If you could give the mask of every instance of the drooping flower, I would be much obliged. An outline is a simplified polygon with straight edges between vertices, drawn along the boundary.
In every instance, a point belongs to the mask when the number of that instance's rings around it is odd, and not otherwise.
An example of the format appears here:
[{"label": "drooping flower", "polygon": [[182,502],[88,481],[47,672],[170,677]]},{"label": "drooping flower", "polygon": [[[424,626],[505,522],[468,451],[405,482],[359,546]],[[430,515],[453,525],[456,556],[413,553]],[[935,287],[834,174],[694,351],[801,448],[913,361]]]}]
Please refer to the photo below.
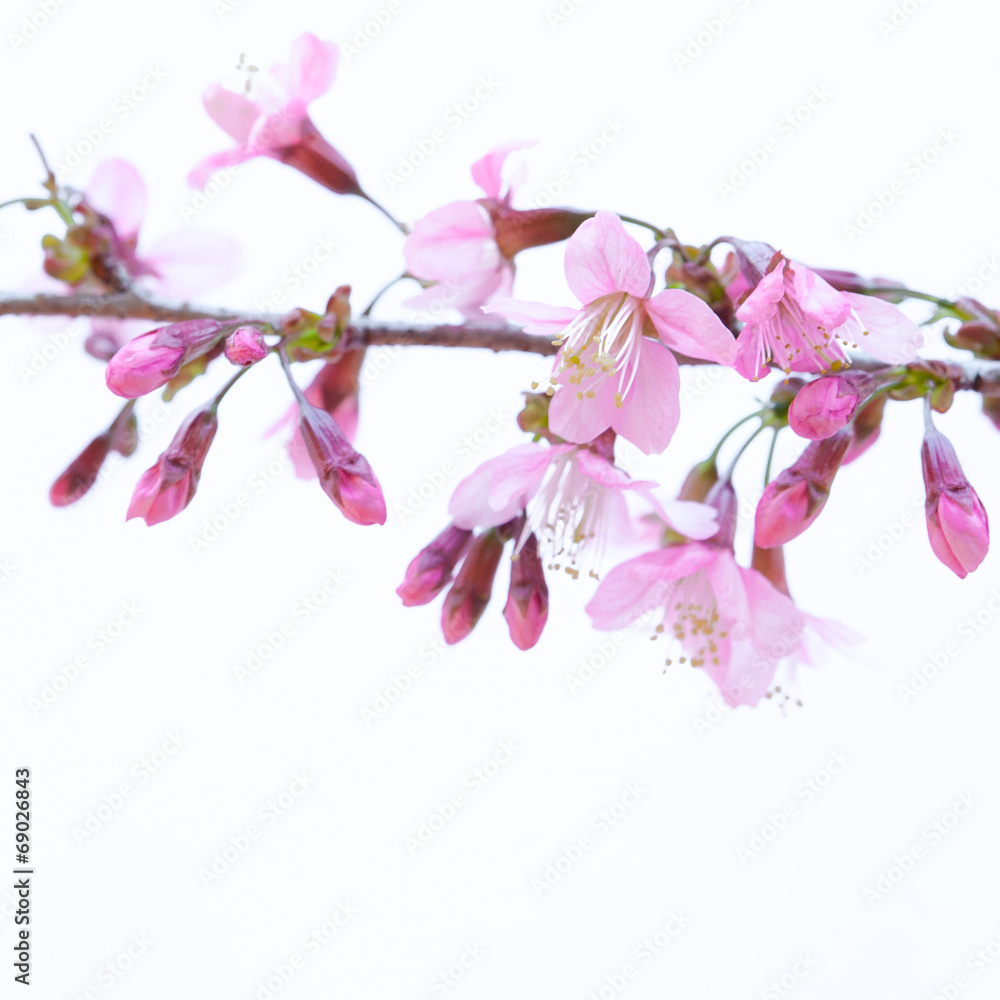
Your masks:
[{"label": "drooping flower", "polygon": [[403,247],[409,273],[418,278],[436,283],[405,303],[412,308],[433,312],[454,309],[470,320],[483,320],[481,307],[494,297],[510,295],[514,274],[514,257],[520,250],[565,240],[589,215],[558,208],[516,210],[510,204],[524,171],[512,178],[504,191],[503,168],[509,154],[532,143],[510,142],[493,149],[472,166],[472,178],[485,194],[481,199],[450,202],[417,220]]},{"label": "drooping flower", "polygon": [[607,574],[585,608],[597,630],[616,631],[651,613],[660,613],[656,633],[674,641],[682,651],[678,662],[706,669],[729,705],[755,705],[767,691],[779,661],[798,650],[804,626],[802,616],[788,597],[780,592],[759,572],[736,565],[731,547],[700,542],[691,542],[658,549],[622,563]]},{"label": "drooping flower", "polygon": [[929,539],[934,553],[942,563],[963,579],[981,564],[989,549],[989,527],[987,512],[963,471],[951,442],[934,427],[928,404],[926,411],[926,429],[921,451],[923,476],[926,490],[925,512]]},{"label": "drooping flower", "polygon": [[842,463],[853,438],[853,431],[846,426],[828,438],[810,443],[796,462],[767,485],[757,506],[755,518],[755,537],[757,545],[766,548],[784,544],[804,532],[820,514],[827,501],[834,478]]},{"label": "drooping flower", "polygon": [[314,466],[323,489],[348,519],[360,525],[384,524],[386,519],[386,505],[380,485],[366,459],[354,449],[335,420],[328,412],[312,405],[302,396],[298,401],[300,416],[299,428],[308,454]]},{"label": "drooping flower", "polygon": [[585,443],[610,428],[648,454],[664,451],[679,421],[679,368],[672,350],[732,367],[736,358],[736,342],[709,306],[698,297],[682,289],[667,289],[650,298],[653,275],[647,255],[615,214],[603,211],[581,224],[566,245],[565,276],[583,308],[575,309],[511,300],[496,300],[484,308],[489,312],[499,312],[528,331],[556,338],[561,342],[551,378],[554,392],[548,420],[552,431],[568,441]]},{"label": "drooping flower", "polygon": [[214,401],[188,415],[165,452],[161,454],[156,464],[146,471],[138,481],[125,518],[142,517],[149,526],[168,520],[186,508],[195,494],[204,462],[218,427],[216,405]]},{"label": "drooping flower", "polygon": [[891,364],[911,362],[924,341],[921,330],[892,304],[876,296],[837,291],[813,270],[792,261],[766,243],[731,240],[749,291],[743,296],[735,315],[745,324],[738,338],[736,369],[746,377],[755,380],[766,375],[772,362],[787,374],[793,371],[828,373],[851,364],[848,349],[860,348],[871,356]]},{"label": "drooping flower", "polygon": [[304,33],[293,42],[288,63],[274,65],[269,72],[254,75],[251,86],[252,97],[213,85],[203,93],[203,104],[210,117],[237,142],[235,147],[205,158],[189,173],[188,182],[195,187],[204,187],[212,173],[219,168],[243,163],[257,156],[265,156],[288,164],[335,193],[366,197],[351,166],[341,154],[324,139],[308,115],[308,105],[331,88],[336,74],[338,52],[336,44],[323,42],[310,33]]},{"label": "drooping flower", "polygon": [[222,323],[214,320],[198,319],[172,324],[152,330],[133,339],[118,350],[108,363],[105,375],[108,388],[117,395],[127,398],[137,398],[163,386],[175,376],[185,364],[204,355],[213,349],[221,338]]},{"label": "drooping flower", "polygon": [[226,339],[224,352],[226,357],[232,364],[245,367],[261,360],[267,355],[267,348],[262,335],[260,331],[254,327],[242,326],[232,332]]},{"label": "drooping flower", "polygon": [[625,493],[636,492],[653,504],[670,527],[689,538],[707,538],[718,530],[713,511],[702,504],[677,500],[660,506],[648,492],[657,484],[647,481],[634,481],[614,465],[609,456],[591,448],[568,444],[525,443],[483,463],[456,487],[448,509],[456,526],[467,529],[500,526],[527,512],[514,547],[517,554],[530,536],[534,533],[550,556],[549,568],[563,569],[576,579],[585,547],[598,550],[593,559],[599,559],[608,531],[629,524]]}]

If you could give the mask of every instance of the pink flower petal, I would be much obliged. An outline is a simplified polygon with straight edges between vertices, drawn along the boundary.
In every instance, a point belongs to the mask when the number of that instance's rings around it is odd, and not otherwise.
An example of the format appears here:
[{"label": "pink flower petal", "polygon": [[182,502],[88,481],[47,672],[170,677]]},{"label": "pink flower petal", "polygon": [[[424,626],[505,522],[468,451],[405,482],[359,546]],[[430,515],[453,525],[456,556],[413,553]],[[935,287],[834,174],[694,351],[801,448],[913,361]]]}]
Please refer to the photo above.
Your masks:
[{"label": "pink flower petal", "polygon": [[286,64],[272,66],[271,73],[290,97],[307,104],[328,91],[332,87],[336,74],[338,58],[338,49],[336,43],[320,41],[315,35],[307,32],[299,36],[292,44],[289,60]]},{"label": "pink flower petal", "polygon": [[746,323],[755,324],[765,322],[775,315],[778,305],[785,293],[784,271],[788,261],[782,260],[775,269],[765,275],[736,311],[737,318]]},{"label": "pink flower petal", "polygon": [[89,204],[112,221],[119,236],[126,240],[137,236],[146,211],[147,201],[145,185],[139,172],[133,165],[122,159],[113,158],[102,161],[97,167],[85,192]]},{"label": "pink flower petal", "polygon": [[185,299],[219,287],[234,277],[240,272],[242,250],[238,241],[221,233],[191,228],[176,231],[157,240],[142,256],[156,271],[159,277],[158,290],[163,296]]},{"label": "pink flower petal", "polygon": [[690,501],[673,500],[658,505],[662,516],[670,528],[686,537],[696,540],[708,539],[718,533],[717,511],[709,505]]},{"label": "pink flower petal", "polygon": [[647,301],[645,307],[663,343],[669,347],[691,357],[709,360],[731,367],[736,363],[736,340],[710,307],[698,297],[682,289],[666,289]]},{"label": "pink flower petal", "polygon": [[716,552],[710,547],[694,543],[660,549],[629,560],[612,569],[602,580],[594,596],[585,608],[596,629],[608,631],[622,628],[651,611],[663,606],[667,595],[665,585],[689,575],[706,566],[717,558]]},{"label": "pink flower petal", "polygon": [[256,154],[251,150],[245,147],[236,147],[212,154],[200,161],[189,173],[186,179],[189,186],[193,188],[203,189],[215,171],[222,168],[241,164],[253,158]]},{"label": "pink flower petal", "polygon": [[473,180],[483,191],[487,198],[500,199],[502,188],[502,172],[504,164],[511,152],[536,145],[537,139],[526,141],[512,141],[499,145],[473,164],[471,170]]},{"label": "pink flower petal", "polygon": [[851,293],[842,293],[870,334],[860,337],[858,346],[872,357],[890,364],[905,364],[915,359],[916,353],[924,344],[924,335],[921,329],[892,304],[873,296]]},{"label": "pink flower petal", "polygon": [[403,252],[408,270],[417,277],[429,280],[441,280],[461,277],[500,266],[500,253],[494,238],[494,229],[488,213],[479,203],[468,201],[455,201],[432,211],[417,221],[405,242]]},{"label": "pink flower petal", "polygon": [[257,103],[245,96],[228,90],[217,84],[213,84],[204,91],[202,101],[206,111],[212,119],[238,143],[242,144],[247,141],[256,120],[262,112]]},{"label": "pink flower petal", "polygon": [[518,514],[538,491],[550,463],[555,456],[569,450],[568,446],[553,447],[537,443],[527,443],[516,447],[497,457],[486,461],[457,485],[449,504],[449,513],[459,528],[491,527],[505,523]]},{"label": "pink flower petal", "polygon": [[[673,435],[680,418],[679,392],[680,380],[678,364],[671,351],[657,341],[642,337],[639,344],[640,358],[635,378],[620,407],[615,407],[610,426],[646,454],[657,454],[665,450]],[[614,389],[618,380],[605,376],[604,381]],[[556,398],[566,390],[557,391]]]},{"label": "pink flower petal", "polygon": [[829,330],[834,330],[848,319],[851,307],[844,294],[836,290],[812,270],[796,262],[790,262],[785,272],[786,280],[786,292],[815,324]]},{"label": "pink flower petal", "polygon": [[547,304],[506,298],[496,298],[482,309],[487,313],[498,313],[510,321],[522,327],[525,332],[548,336],[555,336],[562,332],[580,310],[570,307],[552,306]]},{"label": "pink flower petal", "polygon": [[647,257],[637,241],[627,233],[619,217],[611,212],[599,211],[594,217],[583,222],[568,240],[565,255],[565,272],[570,288],[583,304],[587,304],[604,295],[622,291],[641,298],[647,294],[651,273]]},{"label": "pink flower petal", "polygon": [[440,321],[447,311],[454,310],[462,314],[469,323],[488,323],[482,307],[495,295],[505,296],[510,292],[513,281],[513,268],[505,263],[496,269],[472,273],[462,277],[442,280],[413,297],[404,301],[404,305],[424,315],[428,321]]},{"label": "pink flower petal", "polygon": [[[579,384],[568,382],[573,369],[569,369],[557,375],[559,387],[552,398],[549,409],[549,428],[556,434],[568,441],[587,444],[609,428],[620,413],[615,404],[618,379],[610,377],[600,372],[589,378],[584,377]],[[560,361],[558,356],[553,370],[558,372]],[[593,392],[592,399],[586,395]]]}]

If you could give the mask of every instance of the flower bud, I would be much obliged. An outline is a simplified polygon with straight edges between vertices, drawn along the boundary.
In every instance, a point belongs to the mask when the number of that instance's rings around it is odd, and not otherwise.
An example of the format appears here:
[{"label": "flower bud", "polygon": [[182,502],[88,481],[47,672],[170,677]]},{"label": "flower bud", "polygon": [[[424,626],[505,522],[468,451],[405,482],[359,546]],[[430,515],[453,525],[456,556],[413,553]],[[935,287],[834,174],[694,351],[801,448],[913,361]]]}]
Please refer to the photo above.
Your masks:
[{"label": "flower bud", "polygon": [[194,496],[205,459],[219,425],[214,403],[193,412],[187,417],[170,444],[154,466],[147,470],[138,481],[126,515],[127,519],[142,517],[149,526],[168,520],[185,508]]},{"label": "flower bud", "polygon": [[83,497],[94,484],[107,457],[111,448],[111,436],[108,431],[94,439],[71,463],[52,485],[49,494],[50,503],[57,507],[68,506]]},{"label": "flower bud", "polygon": [[299,404],[300,418],[299,428],[309,456],[317,472],[322,488],[349,520],[360,525],[384,524],[386,519],[386,505],[379,483],[365,458],[353,448],[341,429],[331,415],[300,398]]},{"label": "flower bud", "polygon": [[810,440],[821,440],[831,436],[850,422],[858,410],[874,393],[879,387],[879,382],[875,377],[863,372],[851,373],[820,378],[805,384],[792,401],[788,411],[789,423],[795,433]]},{"label": "flower bud", "polygon": [[844,458],[853,436],[850,428],[843,428],[827,439],[812,442],[794,464],[783,472],[767,486],[757,507],[755,521],[755,543],[764,548],[769,548],[786,543],[806,530],[819,515],[828,499],[833,480]]},{"label": "flower bud", "polygon": [[988,516],[978,496],[965,476],[951,442],[935,428],[929,419],[921,451],[923,475],[926,490],[925,513],[930,544],[937,558],[962,579],[980,565],[987,553],[989,545]]},{"label": "flower bud", "polygon": [[234,365],[245,367],[261,360],[267,355],[267,348],[263,336],[259,330],[254,327],[246,326],[240,326],[227,337],[224,352],[227,359]]},{"label": "flower bud", "polygon": [[536,537],[533,532],[512,559],[510,586],[504,614],[512,641],[520,650],[528,650],[536,644],[544,628],[548,613],[548,592],[542,562],[539,556]]},{"label": "flower bud", "polygon": [[209,352],[219,339],[220,322],[214,320],[198,319],[168,325],[138,336],[122,347],[109,361],[106,371],[106,382],[111,391],[124,398],[135,398],[146,394],[164,385],[174,377],[185,364]]},{"label": "flower bud", "polygon": [[449,645],[454,644],[468,636],[476,625],[490,600],[493,582],[505,543],[496,529],[488,529],[474,539],[453,585],[446,596],[442,610],[441,624],[445,639]]},{"label": "flower bud", "polygon": [[403,583],[395,591],[402,599],[404,606],[418,606],[428,603],[451,581],[454,568],[465,552],[472,537],[472,531],[450,525],[422,550],[409,564]]}]

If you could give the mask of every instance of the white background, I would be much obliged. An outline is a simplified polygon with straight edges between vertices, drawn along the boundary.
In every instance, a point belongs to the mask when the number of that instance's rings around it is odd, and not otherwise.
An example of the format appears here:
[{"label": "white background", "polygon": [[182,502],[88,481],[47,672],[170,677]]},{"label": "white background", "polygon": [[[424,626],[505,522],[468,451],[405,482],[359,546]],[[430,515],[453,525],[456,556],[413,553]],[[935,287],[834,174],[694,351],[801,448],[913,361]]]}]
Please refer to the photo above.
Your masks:
[{"label": "white background", "polygon": [[[317,487],[286,472],[261,490],[257,470],[279,459],[281,439],[261,437],[291,400],[270,361],[229,396],[197,497],[180,517],[152,529],[123,517],[135,481],[211,387],[194,385],[167,412],[147,399],[143,448],[74,508],[53,510],[48,485],[118,408],[78,338],[28,381],[17,371],[65,325],[3,319],[0,379],[4,454],[3,581],[3,865],[13,864],[13,768],[33,769],[34,997],[354,998],[611,996],[618,981],[625,996],[713,999],[783,995],[810,998],[928,998],[964,973],[962,996],[996,996],[1000,971],[969,969],[967,956],[998,938],[997,659],[997,557],[962,583],[931,556],[922,517],[919,404],[891,404],[879,446],[841,474],[823,517],[787,550],[792,593],[807,611],[842,620],[871,638],[858,662],[832,656],[794,681],[792,705],[723,712],[704,673],[662,668],[664,650],[637,631],[575,695],[566,681],[606,643],[581,610],[593,585],[553,580],[549,628],[528,655],[511,647],[501,615],[505,579],[473,637],[442,653],[436,604],[407,611],[393,593],[411,556],[444,525],[450,489],[480,461],[517,442],[518,394],[548,369],[542,359],[429,349],[371,352],[358,443],[384,484],[391,515],[384,529],[348,525]],[[988,3],[908,2],[895,31],[880,30],[894,5],[853,0],[832,6],[781,0],[680,4],[586,0],[558,22],[553,3],[406,0],[364,49],[343,57],[335,89],[312,106],[313,118],[377,197],[410,221],[451,198],[476,197],[467,168],[496,142],[537,137],[522,206],[570,172],[557,202],[648,217],[696,243],[724,233],[765,240],[806,263],[888,275],[950,295],[998,252],[996,9]],[[103,154],[132,159],[150,187],[145,240],[184,226],[188,168],[229,141],[200,108],[201,89],[232,74],[240,53],[263,67],[282,59],[301,30],[349,44],[381,4],[183,0],[167,5],[71,0],[25,45],[11,42],[40,4],[9,0],[2,13],[3,198],[35,194],[40,175],[28,131],[60,162],[100,118],[112,118],[113,131],[62,180],[83,186]],[[285,304],[320,308],[335,284],[352,283],[359,304],[401,268],[399,233],[358,200],[337,198],[275,162],[247,164],[191,223],[235,235],[246,249],[241,276],[205,300],[245,309],[281,290]],[[728,375],[686,394],[682,427],[666,455],[647,463],[623,447],[622,461],[672,490],[761,390]],[[987,508],[998,510],[997,432],[965,397],[941,420]],[[0,213],[2,286],[22,288],[39,269],[38,239],[58,221],[12,208]],[[569,304],[558,247],[520,257],[519,294]],[[466,804],[427,845],[412,853],[405,844],[454,792],[466,791]],[[844,227],[896,179],[904,188],[883,216],[851,240]],[[244,684],[234,672],[286,620],[292,637]],[[385,178],[437,126],[448,136],[403,184]],[[294,292],[285,277],[325,237],[341,249]],[[421,674],[374,724],[361,714],[412,663]],[[198,877],[252,823],[262,834],[218,879]],[[81,652],[91,664],[44,710],[29,704]],[[585,834],[593,846],[541,894],[531,883]],[[505,742],[519,751],[477,795],[465,779]],[[770,137],[777,149],[727,198],[717,186]],[[957,655],[911,699],[898,690],[950,641]],[[449,459],[453,472],[416,513],[401,517],[399,505]],[[591,823],[633,783],[644,793],[603,837]],[[789,802],[795,815],[755,858],[737,854]],[[445,119],[484,76],[496,90],[455,129]],[[313,784],[270,825],[260,812],[304,772]],[[344,903],[358,912],[322,949],[303,944]],[[348,580],[314,615],[294,612],[333,570]],[[685,928],[648,963],[635,951],[680,912]],[[913,869],[876,903],[864,892],[917,847]],[[126,781],[132,793],[93,835],[74,834],[105,802]],[[168,76],[125,115],[113,109],[154,66]],[[935,844],[933,826],[964,792],[978,804]],[[142,611],[108,649],[93,649],[127,601]],[[172,732],[182,747],[141,784],[135,775]],[[778,124],[816,89],[830,95],[794,129]],[[942,128],[958,135],[926,170],[912,167]],[[453,986],[440,979],[470,945],[483,953]],[[507,422],[472,454],[465,445],[499,408]],[[0,888],[3,954],[12,954],[11,890]],[[833,753],[851,761],[809,801],[804,780],[823,782]],[[762,454],[750,452],[741,488],[758,489]],[[196,554],[191,541],[221,515],[220,537]],[[401,316],[408,287],[384,300],[381,316]],[[243,491],[253,502],[229,525],[223,511]],[[980,296],[997,304],[1000,287],[987,266]],[[287,983],[272,977],[298,953],[304,961]],[[690,40],[728,8],[720,33]],[[610,118],[620,123],[614,142],[595,145]],[[19,996],[4,959],[2,995]],[[778,452],[785,465],[797,450],[789,434]]]}]

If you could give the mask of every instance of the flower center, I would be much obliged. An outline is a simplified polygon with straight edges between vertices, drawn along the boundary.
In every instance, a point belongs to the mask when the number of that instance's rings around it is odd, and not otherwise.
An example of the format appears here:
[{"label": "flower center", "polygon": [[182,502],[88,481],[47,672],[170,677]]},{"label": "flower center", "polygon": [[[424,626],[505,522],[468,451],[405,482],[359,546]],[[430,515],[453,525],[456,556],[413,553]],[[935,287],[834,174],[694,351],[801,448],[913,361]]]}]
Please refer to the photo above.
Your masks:
[{"label": "flower center", "polygon": [[598,574],[592,566],[597,564],[603,548],[607,490],[580,471],[576,459],[577,451],[556,456],[549,468],[546,479],[528,508],[524,527],[515,547],[515,556],[532,532],[536,535],[540,547],[548,552],[548,569],[563,570],[574,579],[578,578],[582,569],[580,561],[586,547],[590,576],[598,580]]},{"label": "flower center", "polygon": [[[713,665],[720,664],[720,643],[727,644],[728,632],[718,630],[720,619],[716,597],[708,577],[703,569],[668,584],[663,615],[651,640],[669,631],[669,638],[677,643],[686,654],[679,657],[679,663],[684,664],[689,661],[692,667],[703,667],[709,657]],[[674,660],[667,658],[666,665],[671,666]]]},{"label": "flower center", "polygon": [[576,387],[578,399],[595,398],[591,380],[618,375],[618,388],[615,394],[615,405],[621,407],[636,375],[639,358],[639,339],[642,335],[644,316],[639,299],[622,291],[597,298],[583,308],[556,339],[561,346],[558,369],[549,380],[554,383],[561,381],[560,376],[568,372],[567,382]]}]

